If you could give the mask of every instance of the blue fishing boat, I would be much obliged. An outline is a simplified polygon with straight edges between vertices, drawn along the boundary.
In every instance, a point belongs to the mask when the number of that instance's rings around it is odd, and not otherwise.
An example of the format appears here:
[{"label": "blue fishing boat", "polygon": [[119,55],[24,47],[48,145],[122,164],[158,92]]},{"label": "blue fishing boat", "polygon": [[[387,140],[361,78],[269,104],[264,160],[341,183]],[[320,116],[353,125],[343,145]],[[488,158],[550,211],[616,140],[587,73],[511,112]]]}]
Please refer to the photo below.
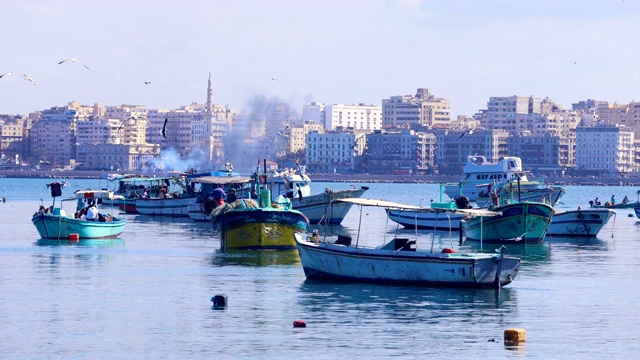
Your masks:
[{"label": "blue fishing boat", "polygon": [[[56,205],[56,198],[61,196],[64,183],[55,182],[46,185],[51,188],[51,195],[54,203],[49,207],[41,205],[38,211],[32,216],[32,221],[42,239],[70,239],[74,240],[89,239],[104,239],[115,238],[123,232],[126,221],[103,211],[100,206],[104,201],[116,199],[118,196],[107,190],[78,190],[73,198],[63,199]],[[63,203],[68,201],[76,201],[76,207],[74,212],[63,209]],[[90,216],[87,220],[87,215],[91,215],[90,207],[97,208],[95,219]]]}]

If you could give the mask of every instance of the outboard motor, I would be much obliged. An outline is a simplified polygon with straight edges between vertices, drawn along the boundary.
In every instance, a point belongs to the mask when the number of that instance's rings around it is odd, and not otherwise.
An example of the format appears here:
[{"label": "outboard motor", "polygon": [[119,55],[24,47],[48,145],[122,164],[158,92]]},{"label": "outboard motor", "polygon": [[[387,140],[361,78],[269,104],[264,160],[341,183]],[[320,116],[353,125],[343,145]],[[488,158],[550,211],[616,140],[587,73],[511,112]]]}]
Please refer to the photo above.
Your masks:
[{"label": "outboard motor", "polygon": [[471,209],[472,205],[470,200],[467,196],[463,195],[459,195],[454,198],[456,205],[458,209]]}]

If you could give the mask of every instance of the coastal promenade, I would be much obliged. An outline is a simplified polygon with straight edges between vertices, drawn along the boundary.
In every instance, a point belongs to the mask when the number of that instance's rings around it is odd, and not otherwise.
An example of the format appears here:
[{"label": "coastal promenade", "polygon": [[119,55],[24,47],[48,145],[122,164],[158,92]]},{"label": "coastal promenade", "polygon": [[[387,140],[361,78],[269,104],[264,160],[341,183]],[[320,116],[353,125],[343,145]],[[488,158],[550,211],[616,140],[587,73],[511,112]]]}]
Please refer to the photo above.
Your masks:
[{"label": "coastal promenade", "polygon": [[[428,183],[455,182],[459,180],[461,176],[443,175],[379,175],[367,174],[311,173],[309,174],[314,182],[344,182],[367,183]],[[627,186],[640,186],[640,177],[634,178],[620,178],[616,177],[612,178],[596,177],[543,177],[529,176],[529,180],[540,179],[544,179],[545,183],[557,185]],[[27,171],[17,170],[0,170],[0,178],[4,177],[11,178],[50,178],[54,179],[91,178],[99,179],[107,172],[97,171],[35,171],[31,170]],[[150,176],[157,175],[164,175],[162,174],[150,174]]]}]

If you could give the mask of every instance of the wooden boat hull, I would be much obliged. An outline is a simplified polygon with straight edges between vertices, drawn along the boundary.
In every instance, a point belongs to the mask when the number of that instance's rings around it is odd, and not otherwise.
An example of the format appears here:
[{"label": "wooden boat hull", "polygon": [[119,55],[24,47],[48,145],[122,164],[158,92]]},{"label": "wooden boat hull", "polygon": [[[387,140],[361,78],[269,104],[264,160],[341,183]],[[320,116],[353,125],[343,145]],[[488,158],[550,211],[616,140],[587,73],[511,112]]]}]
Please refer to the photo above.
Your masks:
[{"label": "wooden boat hull", "polygon": [[140,214],[145,215],[162,216],[188,217],[188,204],[195,201],[196,197],[181,197],[179,198],[157,199],[158,198],[144,199],[135,199],[135,205],[136,211]]},{"label": "wooden boat hull", "polygon": [[640,202],[630,202],[628,203],[619,203],[612,205],[594,205],[591,207],[596,208],[619,209],[625,209],[636,208],[640,207]]},{"label": "wooden boat hull", "polygon": [[500,212],[503,214],[484,218],[480,217],[473,217],[461,220],[461,230],[466,238],[466,240],[477,241],[481,241],[487,243],[507,243],[511,242],[524,243],[541,243],[546,234],[553,215],[553,208],[547,204],[534,202],[517,202],[504,205],[491,209],[493,211]]},{"label": "wooden boat hull", "polygon": [[608,209],[585,209],[583,210],[573,210],[554,213],[547,235],[553,236],[572,237],[570,236],[581,237],[595,237],[604,226],[615,213],[615,211]]},{"label": "wooden boat hull", "polygon": [[514,280],[519,270],[520,259],[506,256],[500,262],[500,254],[431,253],[420,251],[401,251],[362,248],[324,243],[317,244],[303,239],[300,234],[296,234],[296,243],[305,275],[309,279],[316,279],[430,286],[447,286],[481,288],[487,288],[507,285]]},{"label": "wooden boat hull", "polygon": [[71,218],[66,216],[39,213],[33,216],[32,221],[42,239],[67,239],[70,234],[78,234],[80,239],[105,239],[116,238],[123,232],[126,221],[118,218],[113,218],[113,221],[107,222],[89,221]]},{"label": "wooden boat hull", "polygon": [[247,208],[245,209],[234,209],[221,213],[213,218],[215,228],[219,228],[222,248],[227,249],[256,250],[290,250],[295,248],[294,233],[305,232],[309,221],[302,213],[294,210],[276,209]]},{"label": "wooden boat hull", "polygon": [[353,198],[360,198],[368,188],[363,187],[356,189],[339,190],[339,191],[328,190],[322,193],[306,196],[300,200],[297,196],[291,199],[293,209],[301,212],[309,219],[309,223],[314,224],[321,224],[325,223],[332,224],[340,224],[351,208],[353,204],[341,202],[333,202],[338,199]]},{"label": "wooden boat hull", "polygon": [[133,214],[138,214],[135,203],[135,199],[123,199],[119,201],[118,206],[120,209],[126,213]]}]

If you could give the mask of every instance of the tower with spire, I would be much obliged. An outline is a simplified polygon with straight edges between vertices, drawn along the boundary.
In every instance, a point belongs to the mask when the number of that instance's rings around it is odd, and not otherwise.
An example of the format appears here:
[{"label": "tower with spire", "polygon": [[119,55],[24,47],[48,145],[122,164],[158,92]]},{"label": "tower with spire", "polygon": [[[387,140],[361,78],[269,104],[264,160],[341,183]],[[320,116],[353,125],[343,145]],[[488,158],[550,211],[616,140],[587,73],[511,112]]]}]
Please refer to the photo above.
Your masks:
[{"label": "tower with spire", "polygon": [[207,96],[206,109],[207,113],[211,114],[212,112],[213,107],[212,104],[212,84],[211,73],[209,73],[208,84],[207,92]]}]

